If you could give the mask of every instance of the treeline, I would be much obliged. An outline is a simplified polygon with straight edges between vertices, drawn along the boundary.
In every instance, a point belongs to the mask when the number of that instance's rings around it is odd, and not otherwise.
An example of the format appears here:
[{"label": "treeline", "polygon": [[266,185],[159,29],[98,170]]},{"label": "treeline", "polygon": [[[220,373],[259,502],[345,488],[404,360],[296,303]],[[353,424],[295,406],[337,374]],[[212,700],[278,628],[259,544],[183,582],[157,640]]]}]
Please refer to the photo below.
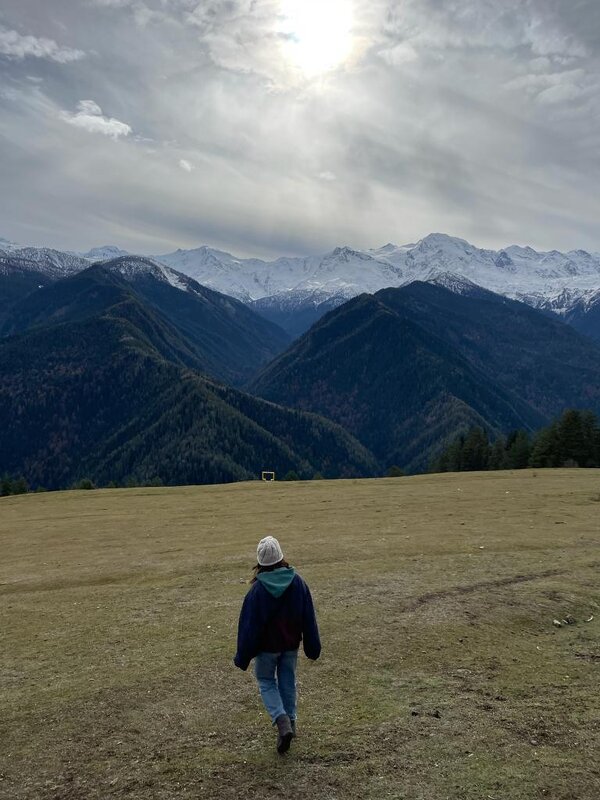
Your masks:
[{"label": "treeline", "polygon": [[446,447],[431,465],[430,472],[448,472],[469,471],[556,467],[600,467],[600,422],[592,411],[571,410],[566,411],[549,426],[531,434],[524,430],[513,431],[507,436],[490,441],[487,432],[481,428],[473,428],[468,433],[458,437]]},{"label": "treeline", "polygon": [[0,479],[0,497],[4,496],[25,494],[31,490],[25,478],[21,476],[17,477],[13,477],[5,474]]},{"label": "treeline", "polygon": [[[31,492],[47,492],[46,488],[40,485],[36,486],[35,488],[31,488],[28,482],[23,476],[15,477],[5,474],[0,479],[0,497],[25,494]],[[94,489],[98,487],[88,478],[80,480],[68,488],[75,489]]]},{"label": "treeline", "polygon": [[[81,479],[65,489],[78,490],[94,490],[100,488],[114,489],[119,488],[134,488],[163,487],[165,483],[159,478],[155,478],[149,481],[139,482],[131,477],[120,483],[114,481],[104,484],[97,484],[88,478]],[[44,492],[48,491],[45,487],[39,486],[31,488],[26,479],[22,476],[14,478],[8,475],[0,477],[0,497],[24,494],[31,492]],[[324,476],[318,472],[314,473],[311,478],[307,476],[301,476],[296,472],[290,469],[280,480],[286,481],[315,480],[323,480]],[[258,480],[256,476],[250,479]]]}]

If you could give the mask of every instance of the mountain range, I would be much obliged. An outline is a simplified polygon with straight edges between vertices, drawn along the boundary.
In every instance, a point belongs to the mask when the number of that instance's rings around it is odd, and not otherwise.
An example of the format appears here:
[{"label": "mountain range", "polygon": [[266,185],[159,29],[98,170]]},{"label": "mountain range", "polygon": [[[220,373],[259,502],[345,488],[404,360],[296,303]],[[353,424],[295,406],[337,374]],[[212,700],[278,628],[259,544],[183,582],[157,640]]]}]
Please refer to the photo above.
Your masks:
[{"label": "mountain range", "polygon": [[[578,250],[561,253],[557,251],[539,252],[530,247],[510,246],[497,251],[475,247],[465,240],[442,234],[432,234],[416,243],[400,246],[389,244],[373,250],[359,250],[340,246],[327,254],[298,258],[280,258],[270,262],[257,259],[239,259],[221,251],[203,247],[193,250],[180,250],[156,258],[161,262],[192,276],[202,283],[235,296],[287,330],[293,336],[299,335],[329,310],[364,292],[373,293],[383,288],[400,287],[416,280],[441,282],[446,285],[465,279],[492,291],[524,302],[536,308],[564,316],[569,323],[600,340],[600,328],[594,315],[600,310],[600,254]],[[592,322],[587,316],[591,311]]]},{"label": "mountain range", "polygon": [[375,454],[385,468],[395,464],[411,472],[426,469],[444,441],[473,426],[484,427],[492,436],[518,428],[535,431],[568,406],[600,410],[600,346],[558,319],[466,282],[460,292],[430,283],[415,282],[402,288],[382,290],[373,295],[362,294],[326,315],[259,374],[249,387],[252,392],[270,400],[321,414],[341,424]]},{"label": "mountain range", "polygon": [[567,407],[600,409],[600,256],[581,251],[542,253],[513,246],[497,252],[477,249],[462,240],[435,234],[414,245],[367,251],[338,248],[326,255],[302,259],[244,260],[207,247],[156,257],[130,255],[112,245],[80,253],[19,246],[0,239],[0,412],[8,422],[0,432],[0,472],[23,473],[32,483],[57,488],[87,476],[98,482],[212,482],[254,477],[263,469],[332,476],[375,475],[395,464],[411,472],[424,470],[447,441],[476,424],[494,435],[518,428],[535,431]]},{"label": "mountain range", "polygon": [[0,354],[0,472],[25,475],[30,484],[61,489],[85,477],[104,485],[110,482],[210,483],[256,478],[262,469],[274,470],[280,475],[292,470],[307,478],[317,472],[331,476],[373,475],[379,468],[371,454],[340,426],[314,415],[287,409],[243,393],[214,379],[208,370],[238,374],[242,344],[228,344],[243,334],[246,357],[260,357],[264,330],[271,335],[272,327],[242,305],[191,283],[191,300],[179,289],[170,287],[182,304],[183,315],[191,313],[189,303],[195,303],[199,319],[176,324],[169,286],[150,270],[141,281],[122,258],[92,267],[37,290],[13,307],[5,322]]},{"label": "mountain range", "polygon": [[[567,322],[586,334],[600,340],[600,254],[577,250],[562,253],[555,250],[543,252],[515,245],[498,250],[479,248],[462,239],[442,234],[432,234],[415,243],[404,245],[389,244],[368,251],[339,246],[325,254],[302,257],[283,257],[270,261],[253,258],[239,258],[223,251],[206,246],[154,256],[153,260],[191,277],[204,286],[236,298],[281,327],[294,337],[300,335],[329,310],[364,292],[373,293],[381,289],[406,285],[416,280],[433,281],[447,285],[465,279],[499,294],[522,301],[540,310],[562,316]],[[113,246],[95,248],[84,253],[64,252],[43,248],[21,247],[0,238],[0,256],[12,255],[36,264],[45,275],[55,278],[86,268],[91,262],[126,255],[125,251]]]},{"label": "mountain range", "polygon": [[115,282],[106,279],[106,273],[117,277],[134,291],[137,297],[156,310],[186,337],[195,368],[233,385],[240,385],[289,343],[289,336],[240,302],[202,286],[188,277],[143,257],[122,256],[93,266],[24,296],[5,316],[0,332],[5,335],[15,334],[37,326],[69,319],[78,319],[102,309],[115,292]]}]

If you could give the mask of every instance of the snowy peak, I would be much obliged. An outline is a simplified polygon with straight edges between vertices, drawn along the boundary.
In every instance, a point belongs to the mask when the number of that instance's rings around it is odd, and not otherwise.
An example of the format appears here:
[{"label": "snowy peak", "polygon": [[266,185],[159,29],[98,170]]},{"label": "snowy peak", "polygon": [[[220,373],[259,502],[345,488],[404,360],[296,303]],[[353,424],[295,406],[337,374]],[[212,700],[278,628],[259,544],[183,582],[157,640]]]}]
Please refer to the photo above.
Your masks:
[{"label": "snowy peak", "polygon": [[580,289],[566,288],[553,294],[545,295],[540,292],[517,295],[516,299],[526,303],[537,309],[552,312],[561,316],[565,316],[574,311],[586,313],[596,307],[600,307],[600,289]]},{"label": "snowy peak", "polygon": [[470,243],[463,239],[442,233],[432,233],[417,242],[413,249],[419,249],[421,250],[430,249],[428,250],[437,249],[448,251],[457,250],[464,250],[475,249]]},{"label": "snowy peak", "polygon": [[529,247],[521,247],[513,245],[505,249],[517,269],[527,270],[530,275],[537,276],[543,279],[557,279],[573,277],[585,277],[600,278],[600,258],[583,250],[575,250],[563,253],[556,250],[538,252]]},{"label": "snowy peak", "polygon": [[369,250],[369,252],[377,256],[385,256],[394,252],[399,249],[398,246],[392,243],[388,243],[379,248]]},{"label": "snowy peak", "polygon": [[481,293],[485,293],[487,291],[472,281],[458,274],[447,272],[434,272],[431,276],[425,279],[426,282],[442,287],[451,291],[455,294],[466,296],[475,296]]},{"label": "snowy peak", "polygon": [[19,245],[4,238],[0,236],[0,252],[9,253],[14,250],[19,249]]},{"label": "snowy peak", "polygon": [[0,255],[15,257],[24,262],[29,262],[31,268],[51,278],[56,279],[77,273],[89,266],[89,262],[81,257],[74,254],[55,250],[49,248],[19,247],[8,250],[0,250]]},{"label": "snowy peak", "polygon": [[328,301],[341,302],[364,292],[373,293],[385,288],[401,286],[416,280],[433,281],[459,292],[473,291],[472,287],[478,287],[563,314],[576,303],[587,303],[589,296],[600,289],[600,255],[577,249],[562,253],[556,250],[538,251],[529,246],[511,245],[498,250],[479,248],[460,238],[433,232],[415,243],[399,245],[390,242],[376,249],[362,250],[347,246],[339,246],[325,253],[298,257],[281,257],[271,261],[254,258],[238,258],[230,253],[206,246],[149,257],[134,256],[112,245],[93,249],[84,254],[64,253],[46,248],[20,247],[4,240],[0,252],[34,263],[36,269],[56,279],[87,268],[92,262],[113,263],[128,280],[145,273],[185,291],[202,291],[198,285],[229,295],[249,304],[270,298],[269,305],[280,303],[287,308],[319,305]]},{"label": "snowy peak", "polygon": [[109,245],[93,248],[88,251],[89,252],[77,254],[82,257],[94,262],[98,261],[102,261],[119,257],[130,255],[130,253],[115,246]]},{"label": "snowy peak", "polygon": [[195,293],[199,293],[200,287],[189,277],[151,259],[144,257],[128,255],[105,261],[97,262],[98,266],[122,277],[129,282],[134,282],[140,279],[150,278],[170,285],[178,289]]},{"label": "snowy peak", "polygon": [[366,261],[370,260],[371,256],[364,252],[355,250],[346,246],[341,247],[336,247],[329,255],[325,256],[324,260],[331,261],[347,262],[354,259]]},{"label": "snowy peak", "polygon": [[514,256],[518,258],[531,259],[537,259],[540,254],[532,248],[528,246],[524,247],[516,245],[512,245],[504,249],[511,257]]},{"label": "snowy peak", "polygon": [[169,254],[154,256],[155,260],[177,269],[195,271],[207,267],[211,267],[218,269],[225,267],[230,264],[240,264],[241,262],[229,253],[211,248],[207,246],[203,246],[190,250],[185,250],[179,249]]},{"label": "snowy peak", "polygon": [[511,245],[497,251],[477,247],[460,238],[434,232],[414,244],[398,245],[390,242],[377,249],[361,250],[342,245],[325,254],[305,257],[283,257],[271,262],[254,259],[238,259],[230,254],[206,248],[178,252],[156,259],[196,278],[200,283],[249,303],[267,299],[270,306],[280,303],[282,308],[305,307],[330,300],[338,303],[364,292],[373,293],[383,288],[397,287],[416,280],[434,281],[460,293],[477,291],[477,287],[525,301],[539,308],[547,299],[556,310],[566,308],[567,298],[577,303],[582,294],[600,288],[600,257],[581,250],[539,252],[530,247]]},{"label": "snowy peak", "polygon": [[407,251],[406,257],[408,264],[414,267],[418,267],[426,263],[430,267],[434,267],[444,270],[456,271],[456,265],[468,265],[476,261],[483,265],[494,266],[494,258],[496,254],[492,251],[476,248],[465,240],[443,234],[436,233],[428,236],[418,242],[415,247]]}]

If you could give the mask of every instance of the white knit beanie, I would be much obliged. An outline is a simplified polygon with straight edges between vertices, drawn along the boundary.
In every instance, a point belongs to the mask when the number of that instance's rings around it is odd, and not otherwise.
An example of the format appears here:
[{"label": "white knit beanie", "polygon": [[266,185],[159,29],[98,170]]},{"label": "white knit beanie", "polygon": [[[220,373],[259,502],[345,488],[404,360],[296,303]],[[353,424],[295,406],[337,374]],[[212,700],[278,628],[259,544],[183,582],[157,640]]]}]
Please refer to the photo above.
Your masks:
[{"label": "white knit beanie", "polygon": [[271,536],[267,536],[260,541],[257,547],[257,558],[259,566],[271,566],[277,563],[283,559],[283,552],[277,539]]}]

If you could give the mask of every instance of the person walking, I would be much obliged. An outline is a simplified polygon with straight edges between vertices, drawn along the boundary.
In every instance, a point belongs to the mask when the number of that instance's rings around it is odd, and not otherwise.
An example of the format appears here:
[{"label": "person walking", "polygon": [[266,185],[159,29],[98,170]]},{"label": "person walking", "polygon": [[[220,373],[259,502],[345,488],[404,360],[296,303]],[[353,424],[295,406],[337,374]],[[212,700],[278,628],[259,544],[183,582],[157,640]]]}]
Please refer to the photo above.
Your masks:
[{"label": "person walking", "polygon": [[277,750],[281,755],[288,750],[292,739],[296,734],[297,707],[296,688],[296,671],[299,647],[302,640],[305,654],[310,660],[317,660],[321,652],[321,644],[316,616],[310,591],[304,580],[285,560],[278,540],[270,535],[260,540],[257,549],[257,562],[251,588],[245,596],[239,618],[235,665],[245,671],[253,658],[255,675],[264,705],[277,731]]}]

